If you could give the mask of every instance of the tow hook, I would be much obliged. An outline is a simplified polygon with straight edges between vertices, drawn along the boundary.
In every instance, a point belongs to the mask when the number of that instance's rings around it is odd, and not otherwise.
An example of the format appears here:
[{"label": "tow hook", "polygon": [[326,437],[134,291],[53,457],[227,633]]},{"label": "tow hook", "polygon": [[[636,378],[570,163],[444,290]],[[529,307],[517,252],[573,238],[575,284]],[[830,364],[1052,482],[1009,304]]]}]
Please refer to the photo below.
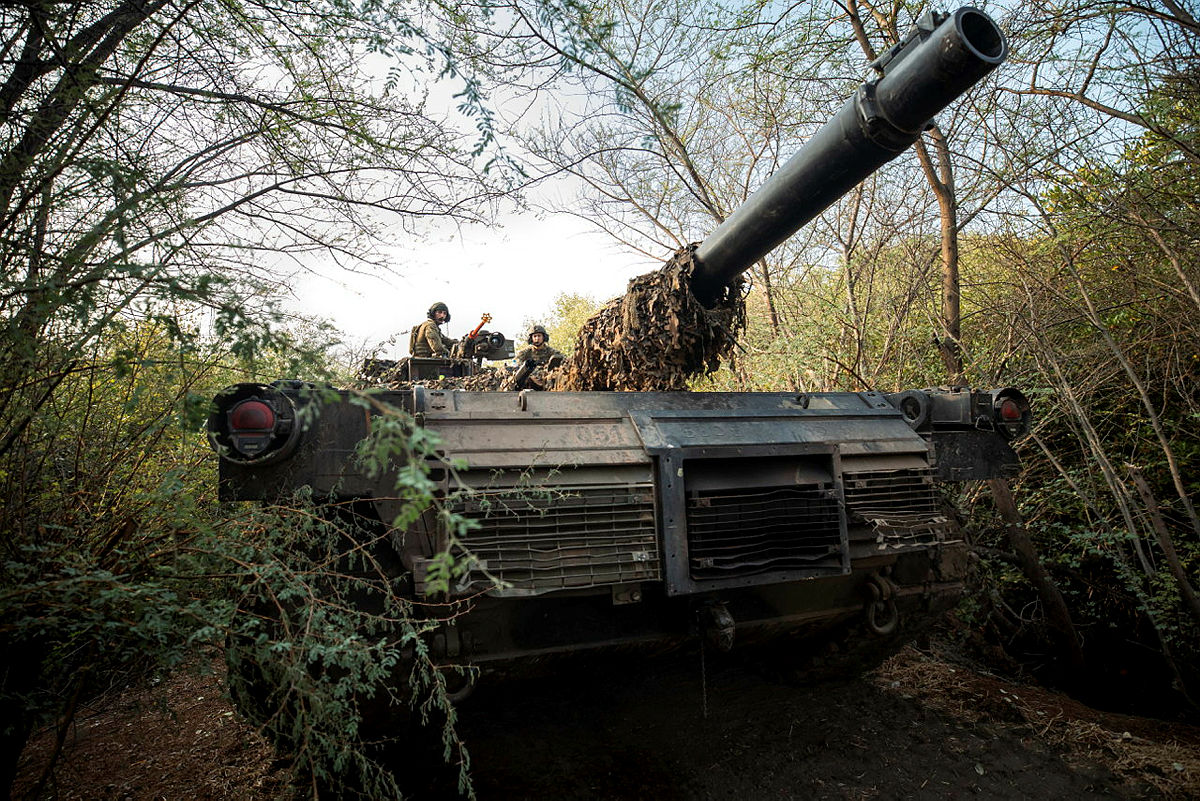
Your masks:
[{"label": "tow hook", "polygon": [[460,703],[473,693],[478,670],[468,664],[455,664],[473,648],[473,637],[470,631],[464,631],[461,635],[457,627],[451,625],[443,627],[434,634],[431,650],[434,656],[440,659],[453,660],[448,664],[439,664],[435,666],[444,683],[446,699],[453,703]]},{"label": "tow hook", "polygon": [[729,652],[733,646],[736,624],[732,616],[723,602],[716,601],[704,605],[700,610],[701,628],[708,641],[721,652]]},{"label": "tow hook", "polygon": [[864,586],[869,597],[864,608],[867,625],[870,631],[877,635],[884,636],[894,633],[899,624],[899,614],[895,599],[897,588],[889,577],[874,572],[867,580]]}]

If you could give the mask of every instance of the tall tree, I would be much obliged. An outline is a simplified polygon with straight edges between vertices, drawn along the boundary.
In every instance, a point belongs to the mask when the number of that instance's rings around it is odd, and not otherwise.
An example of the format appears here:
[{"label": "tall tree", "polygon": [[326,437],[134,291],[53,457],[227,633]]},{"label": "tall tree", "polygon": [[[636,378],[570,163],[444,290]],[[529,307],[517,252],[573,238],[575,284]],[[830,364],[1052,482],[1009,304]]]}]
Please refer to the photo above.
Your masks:
[{"label": "tall tree", "polygon": [[[1002,86],[1006,98],[987,119],[995,168],[1006,188],[991,220],[996,237],[989,240],[995,282],[976,296],[974,314],[998,345],[1010,370],[1025,371],[1026,383],[1053,388],[1039,404],[1044,421],[1031,462],[1040,483],[1030,496],[1030,529],[1045,536],[1047,551],[1059,554],[1057,570],[1070,584],[1076,613],[1084,622],[1122,620],[1122,627],[1162,653],[1180,690],[1197,687],[1196,623],[1189,588],[1195,581],[1200,530],[1194,506],[1197,403],[1192,359],[1200,317],[1196,293],[1198,264],[1187,245],[1198,233],[1194,186],[1200,35],[1189,12],[1177,3],[1154,5],[1033,3],[1014,8],[1007,24],[1013,33],[1013,79]],[[1105,642],[1111,652],[1125,645]]]}]

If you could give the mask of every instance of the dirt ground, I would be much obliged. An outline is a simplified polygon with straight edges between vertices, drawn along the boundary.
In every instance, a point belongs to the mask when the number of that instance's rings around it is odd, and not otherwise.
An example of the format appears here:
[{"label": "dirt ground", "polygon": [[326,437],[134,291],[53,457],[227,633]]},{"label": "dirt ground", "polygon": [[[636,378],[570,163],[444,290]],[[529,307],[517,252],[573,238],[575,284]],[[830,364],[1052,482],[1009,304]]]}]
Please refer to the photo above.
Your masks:
[{"label": "dirt ground", "polygon": [[[719,664],[696,653],[617,668],[609,663],[558,670],[553,676],[483,684],[461,707],[461,733],[470,750],[475,788],[479,799],[944,799],[949,798],[1042,799],[1200,798],[1200,731],[1198,727],[1102,713],[1042,688],[1003,680],[939,654],[936,642],[933,651],[906,650],[877,670],[857,679],[811,687],[788,687],[744,666]],[[277,801],[291,797],[285,771],[264,742],[232,711],[216,674],[180,674],[152,690],[125,694],[83,715],[67,739],[64,756],[43,796],[60,799],[259,799]],[[47,732],[27,749],[17,797],[34,787],[55,738]]]}]

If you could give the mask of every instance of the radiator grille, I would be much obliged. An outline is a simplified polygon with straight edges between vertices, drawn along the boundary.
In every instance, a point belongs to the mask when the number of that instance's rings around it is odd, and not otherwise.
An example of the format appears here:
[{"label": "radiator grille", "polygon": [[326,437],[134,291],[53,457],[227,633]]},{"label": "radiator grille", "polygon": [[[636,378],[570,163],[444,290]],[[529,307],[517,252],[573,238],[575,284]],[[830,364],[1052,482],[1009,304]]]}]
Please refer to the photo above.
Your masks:
[{"label": "radiator grille", "polygon": [[694,580],[740,578],[780,571],[840,572],[844,548],[838,503],[830,485],[809,485],[692,492],[687,499],[687,531],[690,575]]},{"label": "radiator grille", "polygon": [[930,468],[850,473],[844,474],[844,495],[848,509],[853,517],[870,524],[875,533],[877,543],[885,547],[896,548],[925,545],[934,542],[954,538],[957,533],[957,526],[942,513],[934,485],[933,472]]},{"label": "radiator grille", "polygon": [[527,489],[483,490],[475,492],[453,505],[454,511],[481,524],[461,537],[463,544],[480,563],[486,573],[508,585],[495,594],[533,594],[561,589],[589,587],[660,579],[661,572],[654,518],[653,487],[649,485],[555,487],[552,491]]}]

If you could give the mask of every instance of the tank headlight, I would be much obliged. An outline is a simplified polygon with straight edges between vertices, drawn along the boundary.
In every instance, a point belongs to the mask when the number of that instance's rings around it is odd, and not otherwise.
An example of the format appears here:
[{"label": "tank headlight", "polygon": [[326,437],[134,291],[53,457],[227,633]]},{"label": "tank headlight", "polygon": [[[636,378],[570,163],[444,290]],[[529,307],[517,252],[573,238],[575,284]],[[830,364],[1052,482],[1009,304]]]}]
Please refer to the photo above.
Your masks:
[{"label": "tank headlight", "polygon": [[1030,403],[1020,391],[1013,388],[1006,388],[992,391],[993,421],[996,429],[1007,439],[1016,439],[1030,431],[1032,419]]},{"label": "tank headlight", "polygon": [[242,464],[266,464],[284,458],[293,452],[301,430],[296,422],[296,408],[292,399],[273,387],[259,384],[239,384],[222,391],[215,399],[215,408],[209,416],[207,427],[210,444],[223,458]]}]

